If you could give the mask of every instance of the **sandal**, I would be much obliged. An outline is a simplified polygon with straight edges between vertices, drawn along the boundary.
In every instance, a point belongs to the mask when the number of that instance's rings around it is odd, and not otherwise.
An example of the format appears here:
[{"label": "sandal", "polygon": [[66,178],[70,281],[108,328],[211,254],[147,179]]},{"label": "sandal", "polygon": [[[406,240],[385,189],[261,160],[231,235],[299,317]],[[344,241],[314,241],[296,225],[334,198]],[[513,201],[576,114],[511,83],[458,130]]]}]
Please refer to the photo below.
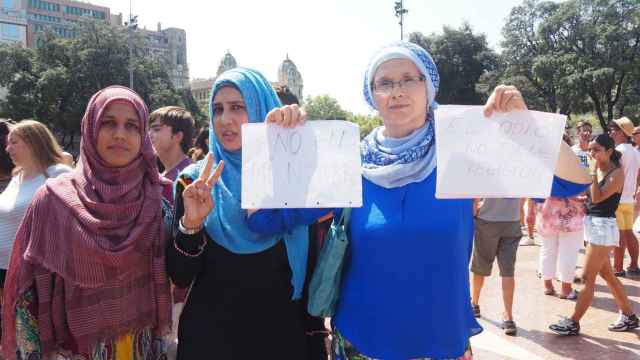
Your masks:
[{"label": "sandal", "polygon": [[551,296],[555,296],[556,294],[556,292],[554,288],[545,288],[544,293],[544,295]]},{"label": "sandal", "polygon": [[558,295],[558,298],[562,299],[571,300],[576,300],[578,297],[578,292],[574,289],[573,289],[567,294],[562,294]]},{"label": "sandal", "polygon": [[479,305],[470,304],[472,305],[472,307],[473,313],[475,318],[480,318],[481,316],[480,309]]},{"label": "sandal", "polygon": [[501,326],[504,331],[504,335],[515,336],[517,332],[517,330],[516,325],[514,321],[510,320],[503,320],[502,325],[503,326]]}]

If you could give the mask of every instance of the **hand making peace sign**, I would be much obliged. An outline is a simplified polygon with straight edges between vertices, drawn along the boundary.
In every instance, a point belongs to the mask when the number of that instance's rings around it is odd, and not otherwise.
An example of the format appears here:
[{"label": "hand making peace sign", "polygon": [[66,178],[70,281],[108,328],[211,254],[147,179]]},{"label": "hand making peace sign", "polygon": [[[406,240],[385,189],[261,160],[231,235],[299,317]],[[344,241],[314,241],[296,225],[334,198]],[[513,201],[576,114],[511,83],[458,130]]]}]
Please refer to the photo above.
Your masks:
[{"label": "hand making peace sign", "polygon": [[210,152],[207,156],[205,166],[200,175],[196,180],[185,188],[182,194],[185,210],[182,221],[183,225],[187,228],[196,228],[201,227],[205,219],[214,207],[214,203],[211,190],[219,178],[224,167],[224,161],[220,161],[217,166],[214,173],[210,175],[213,165],[213,156]]}]

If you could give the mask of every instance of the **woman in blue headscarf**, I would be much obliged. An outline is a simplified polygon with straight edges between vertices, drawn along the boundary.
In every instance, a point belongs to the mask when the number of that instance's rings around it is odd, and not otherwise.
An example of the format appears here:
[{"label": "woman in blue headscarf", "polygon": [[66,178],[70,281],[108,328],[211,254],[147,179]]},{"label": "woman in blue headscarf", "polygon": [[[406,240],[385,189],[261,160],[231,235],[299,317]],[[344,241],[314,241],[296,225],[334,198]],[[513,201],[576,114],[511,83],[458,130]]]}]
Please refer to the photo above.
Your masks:
[{"label": "woman in blue headscarf", "polygon": [[[363,206],[352,210],[350,228],[350,248],[347,256],[335,317],[334,350],[337,357],[343,359],[383,359],[388,360],[469,358],[469,339],[483,330],[472,314],[469,287],[469,264],[473,235],[472,199],[439,200],[435,198],[437,164],[435,153],[434,112],[440,79],[435,63],[425,50],[409,42],[397,42],[382,48],[373,58],[365,74],[364,93],[366,100],[382,117],[384,125],[373,130],[361,143],[363,182]],[[552,192],[555,196],[578,193],[585,189],[589,179],[568,146],[564,146],[560,155]],[[309,210],[259,210],[248,219],[251,230],[276,233],[300,222],[291,219],[303,219],[299,214]],[[498,86],[485,106],[485,115],[527,109],[520,92],[512,86]],[[280,220],[273,216],[280,213]]]},{"label": "woman in blue headscarf", "polygon": [[[287,127],[304,121],[304,113],[295,105],[282,107],[269,82],[259,73],[251,69],[237,68],[223,73],[213,85],[210,104],[210,153],[205,160],[186,168],[178,178],[176,190],[176,217],[179,221],[174,240],[169,243],[167,266],[170,277],[178,287],[191,287],[179,324],[177,358],[187,360],[212,358],[227,359],[306,359],[306,344],[300,300],[305,276],[308,244],[307,226],[293,226],[290,231],[264,235],[251,231],[246,224],[247,212],[240,207],[242,159],[241,148],[241,124],[268,121]],[[216,172],[210,176],[214,159],[219,162]],[[305,219],[299,223],[314,221]]]}]

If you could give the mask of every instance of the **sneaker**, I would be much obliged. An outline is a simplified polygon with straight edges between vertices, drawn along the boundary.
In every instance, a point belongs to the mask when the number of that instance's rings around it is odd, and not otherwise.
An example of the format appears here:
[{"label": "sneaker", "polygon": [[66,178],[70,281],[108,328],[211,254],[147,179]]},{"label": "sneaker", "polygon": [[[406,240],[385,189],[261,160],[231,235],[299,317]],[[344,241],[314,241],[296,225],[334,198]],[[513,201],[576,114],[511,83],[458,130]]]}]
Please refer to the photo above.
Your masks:
[{"label": "sneaker", "polygon": [[634,314],[628,316],[620,313],[619,317],[616,322],[608,326],[609,331],[618,332],[624,332],[630,330],[635,329],[639,327],[639,321],[638,317]]},{"label": "sneaker", "polygon": [[626,274],[634,276],[636,276],[640,275],[640,268],[630,268],[630,267],[626,269]]},{"label": "sneaker", "polygon": [[517,332],[517,330],[516,325],[514,321],[510,320],[503,320],[502,325],[503,326],[501,326],[504,331],[504,335],[515,336]]},{"label": "sneaker", "polygon": [[614,272],[614,275],[617,277],[625,277],[626,275],[626,273],[623,269],[622,271]]},{"label": "sneaker", "polygon": [[574,336],[579,335],[580,327],[579,323],[569,318],[562,318],[558,323],[550,325],[549,329],[555,333],[562,336]]},{"label": "sneaker", "polygon": [[470,304],[472,305],[473,314],[475,318],[480,318],[481,316],[480,309],[479,305]]},{"label": "sneaker", "polygon": [[535,245],[535,243],[534,238],[527,237],[523,237],[519,244],[521,246],[528,246]]}]

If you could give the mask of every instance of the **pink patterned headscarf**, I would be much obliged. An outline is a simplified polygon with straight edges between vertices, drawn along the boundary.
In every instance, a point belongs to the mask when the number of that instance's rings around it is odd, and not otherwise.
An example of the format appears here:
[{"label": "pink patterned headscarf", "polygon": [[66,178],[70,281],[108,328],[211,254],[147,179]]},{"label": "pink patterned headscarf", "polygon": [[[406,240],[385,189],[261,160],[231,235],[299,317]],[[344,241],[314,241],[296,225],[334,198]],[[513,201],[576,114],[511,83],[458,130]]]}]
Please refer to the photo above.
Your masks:
[{"label": "pink patterned headscarf", "polygon": [[[112,86],[98,92],[91,98],[82,122],[79,166],[74,171],[49,181],[37,192],[17,234],[5,288],[5,302],[3,308],[3,351],[7,359],[15,359],[16,341],[16,303],[27,290],[33,289],[37,298],[38,327],[44,356],[60,348],[80,354],[88,353],[98,342],[113,339],[134,330],[151,327],[161,336],[170,328],[170,301],[169,282],[165,272],[165,241],[161,201],[161,186],[164,181],[159,175],[154,152],[148,134],[148,109],[138,94],[126,87]],[[128,165],[118,168],[109,167],[98,154],[96,145],[103,112],[113,102],[129,103],[136,109],[140,123],[141,148],[139,155]]]}]

